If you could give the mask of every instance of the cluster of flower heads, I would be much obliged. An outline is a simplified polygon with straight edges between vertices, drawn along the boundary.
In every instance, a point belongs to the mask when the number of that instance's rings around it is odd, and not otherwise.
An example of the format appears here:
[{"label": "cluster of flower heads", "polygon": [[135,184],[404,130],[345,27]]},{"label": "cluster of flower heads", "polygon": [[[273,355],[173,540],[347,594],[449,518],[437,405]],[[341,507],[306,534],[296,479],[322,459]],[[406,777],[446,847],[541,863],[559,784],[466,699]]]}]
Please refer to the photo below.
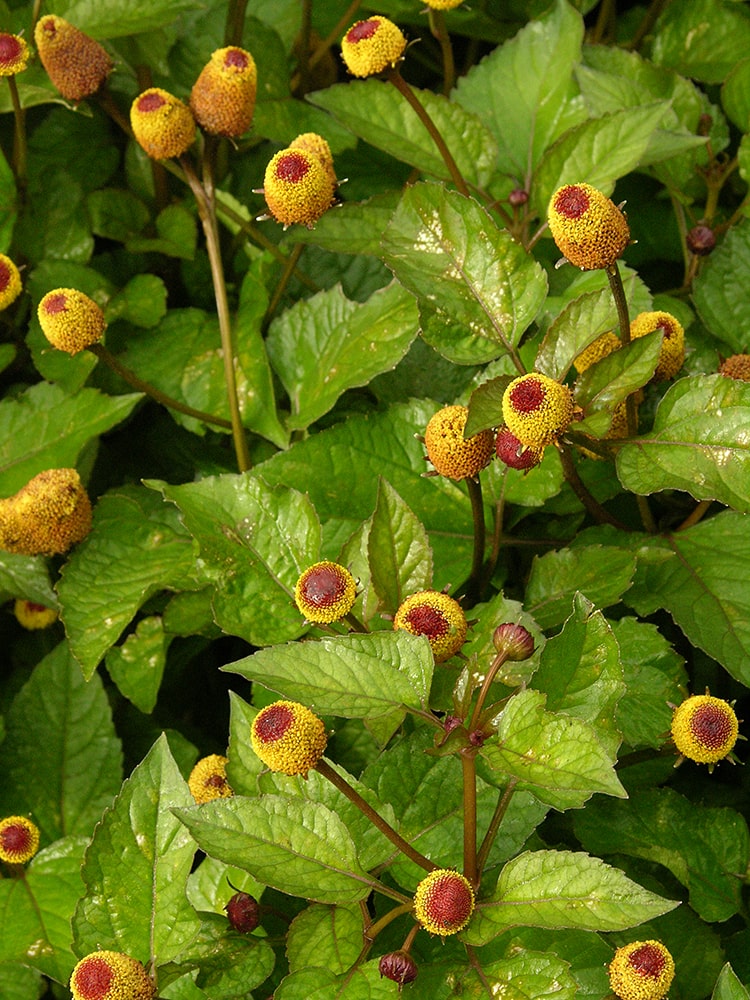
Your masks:
[{"label": "cluster of flower heads", "polygon": [[23,555],[51,555],[64,554],[74,545],[83,540],[90,531],[92,520],[91,503],[77,471],[70,468],[46,470],[36,475],[12,497],[0,499],[0,549]]},{"label": "cluster of flower heads", "polygon": [[74,1000],[152,1000],[156,993],[156,985],[141,962],[124,953],[107,950],[102,950],[90,954],[81,959],[74,968],[70,980],[70,989]]}]

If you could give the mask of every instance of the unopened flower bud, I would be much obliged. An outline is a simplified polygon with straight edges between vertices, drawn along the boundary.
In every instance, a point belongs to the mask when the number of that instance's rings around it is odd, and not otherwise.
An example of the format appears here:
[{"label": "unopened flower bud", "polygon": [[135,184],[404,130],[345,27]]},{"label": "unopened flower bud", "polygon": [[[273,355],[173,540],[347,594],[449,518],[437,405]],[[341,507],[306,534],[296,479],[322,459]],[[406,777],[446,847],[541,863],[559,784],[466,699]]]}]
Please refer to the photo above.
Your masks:
[{"label": "unopened flower bud", "polygon": [[92,299],[80,291],[69,288],[58,288],[46,294],[39,303],[37,313],[41,328],[47,339],[53,346],[72,355],[101,340],[106,328],[106,322],[103,311]]},{"label": "unopened flower bud", "polygon": [[150,88],[139,95],[131,104],[130,119],[135,138],[150,158],[159,160],[182,156],[194,141],[196,130],[195,120],[189,107],[170,93],[160,88]]},{"label": "unopened flower bud", "polygon": [[0,549],[24,555],[46,555],[63,554],[88,534],[91,528],[92,512],[88,496],[75,469],[49,469],[36,475],[12,497],[0,500]]},{"label": "unopened flower bud", "polygon": [[156,987],[141,962],[123,953],[103,950],[88,955],[79,961],[72,973],[69,986],[74,1000],[152,1000],[156,992]]},{"label": "unopened flower bud", "polygon": [[20,293],[22,289],[20,274],[19,269],[11,259],[5,255],[0,253],[0,310],[4,309],[13,303]]},{"label": "unopened flower bud", "polygon": [[448,869],[436,869],[428,874],[418,885],[414,897],[415,916],[421,925],[431,933],[446,936],[457,933],[466,926],[474,910],[474,892],[468,880],[457,871]]},{"label": "unopened flower bud", "polygon": [[27,44],[21,36],[0,31],[0,76],[13,76],[26,69],[29,56],[29,49]]},{"label": "unopened flower bud", "polygon": [[508,198],[509,204],[514,208],[520,207],[527,203],[529,198],[529,194],[524,188],[515,188],[509,193]]},{"label": "unopened flower bud", "polygon": [[342,41],[342,56],[349,72],[356,77],[366,77],[380,73],[389,67],[394,67],[400,59],[406,46],[406,38],[398,27],[393,22],[382,16],[373,16],[367,19],[356,22],[347,32]]},{"label": "unopened flower bud", "polygon": [[215,799],[233,796],[233,791],[227,780],[226,772],[227,758],[216,753],[202,758],[195,764],[188,779],[188,787],[198,805]]},{"label": "unopened flower bud", "polygon": [[40,833],[36,825],[26,817],[16,816],[11,816],[0,820],[0,860],[12,864],[23,864],[29,861],[36,853],[39,847]]},{"label": "unopened flower bud", "polygon": [[463,431],[468,418],[468,408],[460,405],[445,406],[433,415],[426,426],[424,438],[428,457],[438,474],[457,481],[477,476],[480,471],[488,465],[493,455],[494,443],[492,430],[486,429],[465,439]]},{"label": "unopened flower bud", "polygon": [[659,941],[649,940],[633,942],[618,949],[609,967],[609,975],[611,990],[622,1000],[661,1000],[668,992],[675,973],[674,961],[668,949]]},{"label": "unopened flower bud", "polygon": [[424,635],[429,641],[436,663],[442,663],[457,653],[465,641],[468,623],[460,604],[448,595],[437,591],[422,591],[409,596],[399,607],[394,617],[393,624],[394,630],[402,629],[414,635]]},{"label": "unopened flower bud", "polygon": [[519,440],[507,427],[503,426],[498,430],[495,445],[497,457],[507,466],[516,470],[527,470],[539,465],[543,457],[543,449],[530,448],[522,444]]},{"label": "unopened flower bud", "polygon": [[705,256],[710,254],[714,249],[716,245],[716,240],[714,232],[710,227],[703,224],[699,224],[691,228],[686,235],[686,242],[689,250],[694,254],[698,256]]},{"label": "unopened flower bud", "polygon": [[379,970],[381,978],[385,977],[397,983],[400,987],[415,980],[418,974],[418,966],[408,951],[398,950],[381,956],[379,963]]},{"label": "unopened flower bud", "polygon": [[548,220],[550,231],[559,249],[572,264],[584,270],[610,267],[620,256],[630,241],[630,231],[624,215],[609,198],[589,184],[581,183],[564,186],[557,190],[551,200],[548,212]]},{"label": "unopened flower bud", "polygon": [[523,661],[532,656],[535,650],[534,639],[527,629],[521,625],[508,622],[497,626],[493,634],[493,643],[497,652],[506,656],[507,660],[514,661]]},{"label": "unopened flower bud", "polygon": [[503,417],[508,428],[523,445],[539,450],[554,442],[566,429],[572,420],[574,408],[571,390],[566,386],[540,373],[531,373],[514,379],[505,390],[502,402]]},{"label": "unopened flower bud", "polygon": [[35,27],[35,40],[41,61],[53,84],[67,100],[78,101],[95,93],[105,81],[112,68],[112,60],[104,48],[97,42],[61,17],[51,14],[40,18]]},{"label": "unopened flower bud", "polygon": [[238,46],[229,46],[215,51],[202,71],[192,89],[190,97],[190,107],[196,120],[202,129],[210,134],[228,137],[240,137],[250,126],[254,114],[257,85],[257,74],[256,65],[251,54]]},{"label": "unopened flower bud", "polygon": [[261,710],[254,720],[251,729],[251,743],[256,754],[270,770],[290,775],[306,775],[310,769],[315,767],[325,750],[327,743],[327,736],[323,722],[307,707],[298,703],[283,700],[275,702]]},{"label": "unopened flower bud", "polygon": [[240,933],[250,933],[260,925],[260,907],[256,899],[250,894],[243,892],[235,892],[224,908],[227,913],[227,917],[232,927]]}]

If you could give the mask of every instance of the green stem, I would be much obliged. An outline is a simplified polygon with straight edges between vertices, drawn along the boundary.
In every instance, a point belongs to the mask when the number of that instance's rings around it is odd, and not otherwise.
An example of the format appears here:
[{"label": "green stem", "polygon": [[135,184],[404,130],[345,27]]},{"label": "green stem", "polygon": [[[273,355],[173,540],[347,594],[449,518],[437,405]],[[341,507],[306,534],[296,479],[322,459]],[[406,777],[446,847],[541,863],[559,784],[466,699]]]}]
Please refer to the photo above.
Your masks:
[{"label": "green stem", "polygon": [[21,105],[15,76],[7,77],[14,113],[15,125],[13,154],[13,167],[21,199],[24,199],[27,177],[27,147],[25,123],[25,113]]},{"label": "green stem", "polygon": [[667,3],[667,0],[652,0],[651,5],[642,19],[631,41],[624,47],[628,49],[637,50],[644,39],[650,32]]},{"label": "green stem", "polygon": [[455,83],[455,66],[451,39],[447,29],[444,12],[430,8],[428,14],[430,28],[433,35],[440,45],[443,59],[443,96],[448,96]]},{"label": "green stem", "polygon": [[473,732],[477,727],[482,710],[490,687],[499,669],[508,659],[506,652],[496,654],[486,674],[468,726],[469,733]]},{"label": "green stem", "polygon": [[455,186],[462,195],[469,198],[469,189],[461,173],[440,132],[432,119],[411,87],[403,78],[397,66],[387,72],[386,77],[399,91],[409,104],[427,130],[441,155]]},{"label": "green stem", "polygon": [[511,800],[513,793],[518,782],[517,778],[511,777],[505,791],[499,799],[491,820],[479,850],[477,862],[480,875],[483,870],[493,843]]},{"label": "green stem", "polygon": [[564,475],[567,481],[584,507],[598,523],[606,523],[614,526],[621,530],[628,530],[626,525],[607,511],[590,493],[580,478],[574,464],[570,453],[567,447],[561,444],[558,448]]},{"label": "green stem", "polygon": [[476,843],[477,833],[476,762],[476,751],[472,749],[461,753],[461,757],[463,784],[463,871],[466,878],[475,888],[478,884],[477,851]]},{"label": "green stem", "polygon": [[343,620],[347,622],[351,627],[351,631],[358,633],[367,634],[369,631],[367,627],[350,611],[345,615]]},{"label": "green stem", "polygon": [[409,913],[413,908],[413,900],[393,908],[376,921],[367,926],[364,931],[364,936],[367,942],[371,943],[387,926],[400,916]]},{"label": "green stem", "polygon": [[711,500],[703,500],[698,503],[694,509],[675,530],[677,532],[686,530],[698,523],[708,511],[713,501]]},{"label": "green stem", "polygon": [[385,820],[373,809],[351,785],[329,765],[327,761],[321,758],[316,765],[316,770],[336,787],[343,794],[403,853],[419,866],[429,872],[439,867],[415,849]]},{"label": "green stem", "polygon": [[470,477],[465,480],[471,502],[474,534],[473,545],[472,565],[466,588],[466,596],[469,607],[478,601],[481,595],[482,571],[484,559],[486,532],[481,481]]},{"label": "green stem", "polygon": [[296,268],[305,245],[299,242],[286,259],[283,271],[274,291],[262,321],[261,328],[263,331],[267,330],[273,317],[290,279]]},{"label": "green stem", "polygon": [[222,427],[227,429],[231,428],[231,422],[223,418],[215,416],[194,408],[164,393],[151,384],[145,381],[124,365],[102,344],[92,344],[87,349],[102,361],[116,374],[138,391],[148,395],[161,405],[197,419],[205,423]]},{"label": "green stem", "polygon": [[312,0],[302,0],[302,13],[301,26],[297,45],[299,82],[295,91],[295,95],[301,98],[311,89],[310,82],[311,78],[310,69],[312,13]]},{"label": "green stem", "polygon": [[230,0],[227,15],[224,40],[226,46],[234,45],[241,46],[243,38],[245,17],[247,4],[247,0]]}]

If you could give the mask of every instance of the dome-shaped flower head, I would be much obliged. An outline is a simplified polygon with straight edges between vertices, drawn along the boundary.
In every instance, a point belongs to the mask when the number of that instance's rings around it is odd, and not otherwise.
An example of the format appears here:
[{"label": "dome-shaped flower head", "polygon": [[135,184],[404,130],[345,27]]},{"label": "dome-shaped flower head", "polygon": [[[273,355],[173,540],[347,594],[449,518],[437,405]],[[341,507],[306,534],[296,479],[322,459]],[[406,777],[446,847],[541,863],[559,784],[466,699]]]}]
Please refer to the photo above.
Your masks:
[{"label": "dome-shaped flower head", "polygon": [[254,115],[257,85],[257,70],[253,57],[249,52],[236,46],[229,46],[215,51],[195,82],[190,95],[190,107],[197,122],[204,131],[214,135],[229,137],[240,137],[250,126]]},{"label": "dome-shaped flower head", "polygon": [[750,354],[736,354],[723,361],[719,368],[719,373],[726,377],[743,381],[750,381]]},{"label": "dome-shaped flower head", "polygon": [[212,754],[198,760],[192,770],[188,779],[188,787],[198,805],[215,799],[233,796],[233,791],[227,780],[226,767],[228,761],[226,757],[216,754]]},{"label": "dome-shaped flower head", "polygon": [[732,705],[723,700],[706,694],[690,696],[674,710],[671,726],[671,734],[678,751],[682,756],[699,763],[706,763],[711,767],[731,753],[738,737],[738,721]]},{"label": "dome-shaped flower head", "polygon": [[454,9],[460,5],[464,0],[424,0],[427,6],[435,10],[449,10]]},{"label": "dome-shaped flower head", "polygon": [[589,184],[581,183],[564,186],[557,190],[551,200],[548,211],[548,220],[550,231],[558,248],[571,263],[584,270],[610,267],[624,251],[630,240],[630,231],[624,215],[610,199]]},{"label": "dome-shaped flower head", "polygon": [[14,262],[4,254],[0,254],[0,310],[6,308],[15,301],[22,289],[20,273]]},{"label": "dome-shaped flower head", "polygon": [[660,1000],[667,994],[674,977],[675,969],[673,958],[667,948],[659,940],[635,941],[617,949],[609,968],[609,978],[612,991],[622,1000]]},{"label": "dome-shaped flower head", "polygon": [[67,100],[78,101],[95,93],[103,83],[112,69],[112,60],[104,48],[97,42],[61,17],[52,14],[41,17],[35,26],[35,40],[41,61],[53,84]]},{"label": "dome-shaped flower head", "polygon": [[467,879],[457,871],[448,869],[438,869],[429,873],[418,885],[414,897],[415,915],[420,924],[431,933],[446,936],[457,933],[466,926],[473,912],[475,899],[473,890]]},{"label": "dome-shaped flower head", "polygon": [[13,76],[26,69],[29,56],[29,49],[27,44],[21,36],[0,31],[0,76]]},{"label": "dome-shaped flower head", "polygon": [[312,565],[301,574],[295,586],[295,603],[307,621],[319,624],[327,624],[341,619],[351,611],[356,597],[356,582],[349,570],[337,563],[330,561],[322,561]]},{"label": "dome-shaped flower head", "polygon": [[92,512],[88,496],[75,469],[64,468],[46,470],[36,475],[12,497],[0,500],[0,549],[24,555],[46,555],[63,554],[88,534],[91,528]]},{"label": "dome-shaped flower head", "polygon": [[104,313],[94,300],[78,290],[67,288],[58,288],[47,293],[40,301],[37,312],[41,328],[49,342],[55,347],[72,355],[101,340],[106,328]]},{"label": "dome-shaped flower head", "polygon": [[267,165],[264,177],[264,196],[270,214],[285,227],[297,223],[313,228],[314,224],[334,202],[335,182],[318,156],[301,149],[287,148],[276,153]]},{"label": "dome-shaped flower head", "polygon": [[522,444],[519,440],[507,427],[503,426],[498,430],[495,445],[495,450],[498,458],[508,467],[518,470],[527,470],[536,466],[543,460],[543,449],[530,448]]},{"label": "dome-shaped flower head", "polygon": [[398,27],[391,21],[384,17],[377,15],[357,22],[348,30],[342,41],[342,56],[349,72],[356,77],[366,77],[380,73],[389,67],[394,67],[400,59],[406,47],[406,38]]},{"label": "dome-shaped flower head", "polygon": [[23,628],[32,631],[46,628],[53,624],[58,618],[58,612],[53,608],[25,599],[17,599],[14,604],[14,614],[16,619]]},{"label": "dome-shaped flower head", "polygon": [[150,88],[139,95],[131,104],[130,119],[135,138],[150,158],[160,160],[178,157],[185,153],[194,141],[196,132],[195,120],[189,107],[172,94],[160,88]]},{"label": "dome-shaped flower head", "polygon": [[484,430],[468,438],[464,438],[463,432],[468,418],[468,408],[460,405],[445,406],[433,415],[426,426],[424,438],[428,457],[437,472],[441,475],[454,480],[460,480],[474,477],[489,464],[494,452],[494,438],[491,429]]},{"label": "dome-shaped flower head", "polygon": [[502,405],[503,417],[508,428],[522,444],[530,448],[540,449],[551,443],[565,431],[572,419],[574,410],[572,395],[568,387],[542,374],[531,373],[515,379],[508,385],[503,396]]},{"label": "dome-shaped flower head", "polygon": [[582,373],[596,363],[620,348],[621,342],[619,338],[614,332],[608,331],[598,337],[581,352],[574,360],[574,366],[578,372]]},{"label": "dome-shaped flower head", "polygon": [[409,952],[401,949],[383,955],[379,961],[379,970],[381,978],[385,977],[397,983],[400,990],[403,985],[414,981],[418,974],[418,966]]},{"label": "dome-shaped flower head", "polygon": [[29,861],[36,853],[39,847],[40,835],[39,830],[35,824],[26,817],[11,816],[0,820],[0,860],[12,864],[23,864]]},{"label": "dome-shaped flower head", "polygon": [[260,907],[256,899],[250,894],[243,892],[236,892],[230,899],[224,908],[231,926],[240,933],[250,933],[260,925]]},{"label": "dome-shaped flower head", "polygon": [[282,700],[273,703],[260,711],[254,720],[251,729],[251,741],[254,751],[271,770],[289,775],[307,775],[308,771],[315,766],[323,754],[327,744],[327,736],[323,722],[307,707],[298,703]]},{"label": "dome-shaped flower head", "polygon": [[664,381],[672,378],[678,373],[684,362],[685,356],[685,346],[684,329],[678,320],[668,312],[661,311],[642,312],[631,322],[630,333],[632,341],[659,329],[663,330],[664,335],[658,362],[653,377],[655,381]]},{"label": "dome-shaped flower head", "polygon": [[335,172],[332,153],[328,141],[317,133],[310,132],[298,135],[289,145],[289,149],[300,149],[317,157],[333,182],[334,186],[338,184]]},{"label": "dome-shaped flower head", "polygon": [[393,619],[393,630],[404,630],[416,635],[423,635],[429,640],[436,663],[444,662],[457,653],[466,639],[467,621],[462,608],[453,598],[441,592],[429,590],[416,593],[407,598],[399,607]]},{"label": "dome-shaped flower head", "polygon": [[70,981],[70,988],[74,1000],[152,1000],[156,992],[156,987],[141,962],[125,954],[112,951],[103,950],[88,955],[79,961],[72,973]]}]

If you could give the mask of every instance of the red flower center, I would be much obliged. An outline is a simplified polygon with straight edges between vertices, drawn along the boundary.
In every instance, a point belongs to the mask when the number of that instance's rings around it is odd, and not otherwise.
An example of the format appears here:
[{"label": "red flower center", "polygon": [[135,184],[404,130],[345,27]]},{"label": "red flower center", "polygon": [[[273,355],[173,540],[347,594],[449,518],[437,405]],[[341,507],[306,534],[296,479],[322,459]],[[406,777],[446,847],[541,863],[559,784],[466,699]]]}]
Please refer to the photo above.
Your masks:
[{"label": "red flower center", "polygon": [[632,952],[628,959],[628,964],[633,971],[645,977],[658,978],[665,966],[665,957],[661,950],[650,944],[644,944],[639,948]]},{"label": "red flower center", "polygon": [[331,566],[315,567],[304,580],[301,590],[305,601],[317,608],[322,609],[334,606],[344,595],[346,588],[346,583],[339,572]]},{"label": "red flower center", "polygon": [[224,60],[224,67],[231,67],[243,70],[248,66],[248,59],[246,53],[236,48],[232,48],[226,54]]},{"label": "red flower center", "polygon": [[10,283],[11,277],[10,269],[8,267],[4,262],[0,261],[0,293],[4,292]]},{"label": "red flower center", "polygon": [[381,24],[376,20],[365,20],[357,23],[351,28],[347,34],[346,38],[348,42],[354,44],[373,37]]},{"label": "red flower center", "polygon": [[60,292],[47,297],[44,304],[44,311],[49,315],[55,315],[65,311],[67,304],[67,298],[65,294]]},{"label": "red flower center", "polygon": [[44,605],[29,601],[26,602],[26,607],[29,612],[35,613],[39,613],[48,610],[46,606]]},{"label": "red flower center", "polygon": [[540,408],[544,401],[546,394],[544,387],[541,382],[535,379],[527,379],[514,387],[510,393],[510,401],[515,411],[519,413],[531,413]]},{"label": "red flower center", "polygon": [[17,854],[21,855],[27,852],[31,844],[31,840],[30,831],[24,826],[20,824],[15,824],[5,828],[0,834],[0,838],[4,850],[9,854]]},{"label": "red flower center", "polygon": [[588,194],[578,186],[574,185],[568,185],[560,190],[555,199],[554,207],[557,212],[569,219],[578,219],[589,209],[590,201]]},{"label": "red flower center", "polygon": [[146,113],[156,111],[167,103],[163,96],[155,92],[151,92],[145,94],[138,99],[137,106],[138,111]]},{"label": "red flower center", "polygon": [[263,711],[256,721],[255,730],[257,737],[261,743],[270,743],[280,740],[294,722],[294,714],[288,706],[275,704]]},{"label": "red flower center", "polygon": [[310,169],[310,165],[306,157],[296,152],[291,152],[286,155],[281,157],[276,166],[275,175],[278,180],[293,183],[297,183],[303,179]]},{"label": "red flower center", "polygon": [[88,1000],[105,1000],[114,978],[114,971],[105,960],[92,955],[78,970],[76,974],[76,986],[81,996]]},{"label": "red flower center", "polygon": [[428,605],[419,605],[409,611],[405,617],[412,630],[418,634],[426,636],[431,641],[435,641],[448,633],[449,629],[449,623],[443,615],[436,609]]},{"label": "red flower center", "polygon": [[470,894],[465,885],[458,879],[446,877],[435,884],[426,903],[426,910],[430,918],[434,923],[448,928],[458,926],[466,921],[472,911],[472,902]]},{"label": "red flower center", "polygon": [[10,34],[0,34],[0,63],[12,63],[21,54],[21,46],[19,40],[14,36]]},{"label": "red flower center", "polygon": [[657,328],[663,330],[665,339],[669,339],[675,330],[674,324],[668,319],[663,319],[659,324]]},{"label": "red flower center", "polygon": [[223,775],[214,773],[209,776],[205,781],[205,785],[209,787],[218,788],[224,787],[226,784],[226,780]]},{"label": "red flower center", "polygon": [[731,738],[732,728],[730,718],[718,705],[706,704],[699,707],[690,721],[690,729],[693,736],[700,745],[707,749],[715,750],[723,746]]},{"label": "red flower center", "polygon": [[49,41],[53,40],[57,34],[57,30],[53,19],[49,18],[43,25],[43,30]]}]

